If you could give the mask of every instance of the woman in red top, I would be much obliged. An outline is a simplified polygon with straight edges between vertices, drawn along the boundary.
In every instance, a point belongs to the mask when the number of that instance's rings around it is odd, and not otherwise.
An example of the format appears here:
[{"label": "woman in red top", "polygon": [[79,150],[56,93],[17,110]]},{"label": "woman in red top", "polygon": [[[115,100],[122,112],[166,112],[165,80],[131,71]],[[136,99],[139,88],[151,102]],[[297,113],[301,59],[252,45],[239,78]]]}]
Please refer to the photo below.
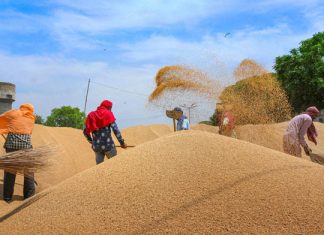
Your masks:
[{"label": "woman in red top", "polygon": [[231,137],[236,138],[235,125],[235,121],[233,113],[229,111],[226,111],[223,113],[222,114],[219,127],[219,134]]},{"label": "woman in red top", "polygon": [[117,153],[115,145],[111,135],[111,130],[113,131],[122,148],[128,148],[119,130],[115,121],[116,119],[113,114],[111,110],[112,106],[112,102],[108,101],[109,100],[104,100],[96,110],[89,113],[86,119],[86,126],[84,130],[84,134],[88,141],[92,144],[92,148],[96,155],[96,163],[99,164],[103,162],[105,157],[111,158],[117,155]]}]

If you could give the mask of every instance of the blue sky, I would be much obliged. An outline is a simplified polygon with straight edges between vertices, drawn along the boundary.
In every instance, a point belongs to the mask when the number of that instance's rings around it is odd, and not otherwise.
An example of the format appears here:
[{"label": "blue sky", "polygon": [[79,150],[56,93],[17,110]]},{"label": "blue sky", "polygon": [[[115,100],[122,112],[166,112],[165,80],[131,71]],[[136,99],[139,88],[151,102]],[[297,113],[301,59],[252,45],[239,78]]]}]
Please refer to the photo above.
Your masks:
[{"label": "blue sky", "polygon": [[[300,41],[310,38],[314,34],[324,30],[324,1],[276,0],[252,1],[230,0],[226,1],[206,0],[150,0],[123,1],[103,0],[50,0],[46,1],[0,0],[0,67],[1,81],[15,83],[17,87],[17,100],[14,107],[29,101],[35,105],[37,114],[47,116],[53,108],[65,105],[77,106],[83,109],[86,88],[88,77],[96,83],[91,83],[87,112],[94,109],[103,98],[111,99],[114,103],[114,110],[121,127],[143,124],[171,122],[164,115],[164,110],[157,108],[147,107],[147,97],[154,89],[154,77],[159,68],[167,65],[182,64],[198,68],[209,74],[211,78],[226,84],[233,82],[232,71],[244,58],[251,58],[265,66],[268,70],[272,70],[275,57],[288,53],[290,49],[297,47]],[[209,112],[204,117],[200,117],[196,120],[209,118]],[[142,95],[128,93],[124,90],[133,91]],[[231,34],[227,37],[223,37],[226,32]],[[210,108],[212,114],[212,104]]]}]

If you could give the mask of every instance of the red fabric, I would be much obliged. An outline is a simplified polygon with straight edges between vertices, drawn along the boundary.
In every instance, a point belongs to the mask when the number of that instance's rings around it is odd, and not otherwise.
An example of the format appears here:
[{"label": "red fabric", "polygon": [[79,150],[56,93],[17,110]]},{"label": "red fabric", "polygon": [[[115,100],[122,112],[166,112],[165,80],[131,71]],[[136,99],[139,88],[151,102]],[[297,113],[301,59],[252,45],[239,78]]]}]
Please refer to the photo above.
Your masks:
[{"label": "red fabric", "polygon": [[[317,145],[317,141],[316,138],[318,137],[318,133],[317,132],[314,123],[312,123],[312,125],[308,128],[307,133],[307,135],[308,139],[316,145]],[[312,107],[307,108],[305,113],[309,115],[312,119],[316,117],[320,114],[319,110],[314,106],[310,106]]]},{"label": "red fabric", "polygon": [[225,112],[223,118],[224,121],[224,118],[228,118],[229,119],[228,128],[230,129],[234,129],[235,127],[235,120],[234,116],[232,112]]},{"label": "red fabric", "polygon": [[107,126],[115,121],[116,119],[113,114],[111,110],[107,109],[112,107],[112,102],[108,101],[109,100],[104,100],[97,109],[96,111],[93,111],[88,114],[86,121],[86,133],[89,134],[96,130],[104,127]]}]

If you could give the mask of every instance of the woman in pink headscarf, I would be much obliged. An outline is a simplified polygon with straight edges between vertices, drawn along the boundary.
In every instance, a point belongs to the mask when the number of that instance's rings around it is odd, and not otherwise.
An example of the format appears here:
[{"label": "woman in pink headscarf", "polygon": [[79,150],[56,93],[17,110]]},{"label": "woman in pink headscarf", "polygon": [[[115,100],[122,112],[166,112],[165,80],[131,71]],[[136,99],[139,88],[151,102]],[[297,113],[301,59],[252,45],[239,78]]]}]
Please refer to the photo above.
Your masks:
[{"label": "woman in pink headscarf", "polygon": [[309,140],[317,145],[316,139],[318,135],[314,125],[313,121],[320,113],[318,109],[314,106],[307,108],[306,112],[303,113],[296,116],[289,122],[288,127],[284,136],[283,141],[283,148],[285,153],[298,157],[301,157],[302,153],[300,145],[304,150],[306,155],[310,155],[311,151],[312,151],[307,144],[304,137],[307,134]]}]

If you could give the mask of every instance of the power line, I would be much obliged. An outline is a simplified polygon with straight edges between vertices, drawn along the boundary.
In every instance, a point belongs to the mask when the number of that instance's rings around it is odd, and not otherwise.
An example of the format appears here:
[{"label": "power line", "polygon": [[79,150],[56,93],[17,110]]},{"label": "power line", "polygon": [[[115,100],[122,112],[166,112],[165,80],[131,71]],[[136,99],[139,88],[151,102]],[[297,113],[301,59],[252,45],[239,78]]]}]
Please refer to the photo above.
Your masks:
[{"label": "power line", "polygon": [[[149,97],[149,95],[137,92],[124,89],[123,89],[116,87],[112,86],[102,83],[96,82],[92,80],[91,79],[91,83],[93,83],[107,88],[112,89],[117,91],[122,92],[139,96],[144,97]],[[164,105],[160,105],[154,102],[149,103],[157,107],[161,108],[166,109],[166,106]],[[215,102],[211,102],[207,101],[208,102],[196,102],[196,104],[199,103],[203,104],[204,103],[208,103],[210,104]],[[89,78],[88,85],[87,94],[88,94],[90,82],[90,80]],[[85,103],[85,108],[86,106],[86,104],[87,100]]]},{"label": "power line", "polygon": [[123,89],[122,89],[115,87],[105,84],[92,81],[92,83],[94,83],[98,85],[99,85],[112,89],[117,90],[121,92],[132,94],[140,96],[143,96],[148,97],[149,95],[137,92],[127,90]]},{"label": "power line", "polygon": [[154,116],[139,117],[135,118],[122,118],[117,120],[120,121],[128,121],[137,120],[146,119],[150,119],[162,117],[165,117],[165,115],[156,115]]},{"label": "power line", "polygon": [[[115,87],[105,84],[92,81],[91,82],[96,84],[99,85],[112,89],[122,92],[130,94],[139,95],[137,96],[146,97],[146,99],[149,95],[137,92],[127,90],[123,89],[122,89]],[[156,104],[157,103],[150,103],[153,104],[153,105],[161,108],[165,108],[164,106]]]}]

